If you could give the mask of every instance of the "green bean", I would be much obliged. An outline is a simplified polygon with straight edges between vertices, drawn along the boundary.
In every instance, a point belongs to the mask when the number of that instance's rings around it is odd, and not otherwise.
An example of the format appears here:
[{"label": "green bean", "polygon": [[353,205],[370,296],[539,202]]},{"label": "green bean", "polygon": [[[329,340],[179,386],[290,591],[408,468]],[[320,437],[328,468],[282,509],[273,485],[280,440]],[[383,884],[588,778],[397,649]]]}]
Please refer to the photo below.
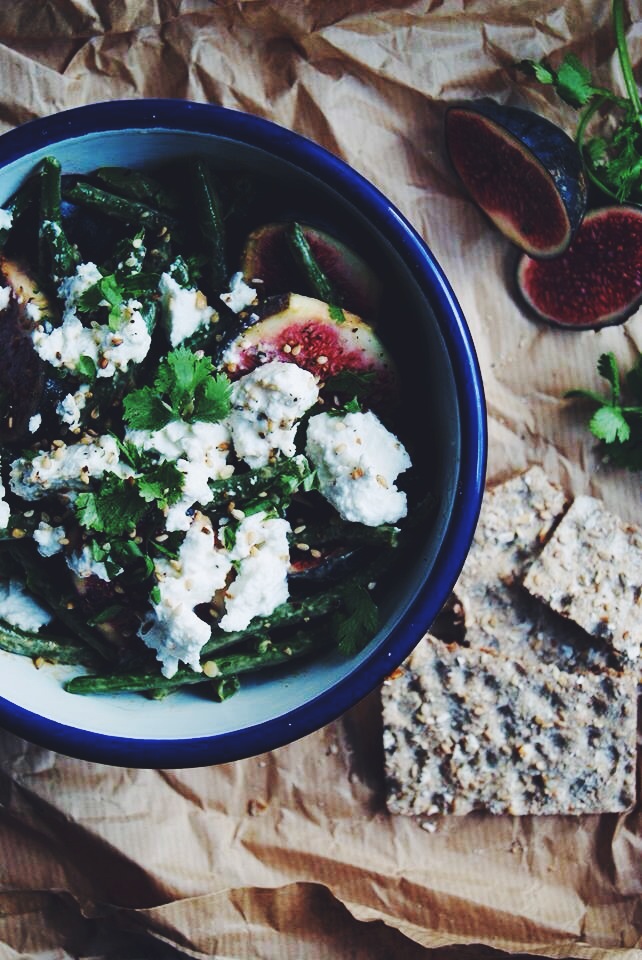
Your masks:
[{"label": "green bean", "polygon": [[225,246],[225,231],[220,202],[212,176],[206,163],[200,159],[193,159],[190,164],[190,172],[198,227],[207,251],[209,270],[209,281],[213,291],[223,290],[227,282],[227,272]]},{"label": "green bean", "polygon": [[63,228],[61,210],[61,169],[59,161],[53,157],[48,157],[43,160],[40,170],[40,211],[39,244],[40,270],[42,276],[47,276],[56,281],[72,275],[80,261],[80,256],[76,247],[70,243]]},{"label": "green bean", "polygon": [[330,280],[320,266],[313,253],[301,225],[294,221],[288,233],[288,240],[292,254],[297,264],[304,274],[315,296],[327,303],[330,307],[331,316],[335,321],[340,323],[345,321],[345,316],[339,304],[339,297]]},{"label": "green bean", "polygon": [[33,201],[36,193],[36,182],[35,178],[29,177],[23,184],[6,205],[4,208],[12,217],[12,222],[11,227],[0,230],[0,249],[3,249],[11,232],[12,228]]},{"label": "green bean", "polygon": [[338,517],[326,519],[323,523],[306,524],[303,530],[293,531],[289,534],[290,543],[302,542],[311,547],[321,547],[335,543],[341,543],[347,546],[376,545],[396,546],[398,542],[400,533],[399,528],[390,524],[384,524],[374,527],[356,522],[345,521]]},{"label": "green bean", "polygon": [[33,659],[40,658],[56,663],[69,664],[80,664],[95,668],[97,664],[97,658],[91,649],[84,642],[70,638],[65,638],[45,633],[38,633],[20,629],[0,620],[0,648],[9,652],[26,656]]},{"label": "green bean", "polygon": [[68,693],[85,694],[95,694],[128,691],[171,691],[186,685],[193,685],[250,672],[260,671],[287,663],[304,656],[319,646],[320,638],[314,634],[302,633],[289,640],[276,643],[264,641],[253,651],[237,653],[203,661],[204,672],[197,672],[188,667],[180,667],[172,678],[168,678],[157,672],[150,671],[78,676],[66,682],[65,689]]},{"label": "green bean", "polygon": [[251,469],[243,473],[233,474],[229,479],[212,481],[209,485],[214,497],[214,502],[234,502],[237,506],[260,494],[265,494],[266,502],[272,503],[284,495],[289,496],[301,486],[311,474],[307,460],[303,456],[280,460],[275,464]]},{"label": "green bean", "polygon": [[70,629],[74,636],[86,643],[105,660],[114,662],[118,652],[100,634],[90,628],[69,604],[75,602],[76,594],[63,595],[58,584],[49,576],[48,572],[36,558],[27,554],[26,550],[16,550],[14,555],[24,572],[26,589],[42,600],[60,622]]},{"label": "green bean", "polygon": [[280,605],[269,616],[254,618],[244,631],[232,632],[227,633],[216,628],[212,631],[211,639],[204,644],[201,653],[204,655],[245,640],[250,636],[267,631],[272,631],[294,626],[299,626],[303,623],[320,618],[338,608],[340,601],[338,592],[329,591],[322,594],[298,599],[291,599]]},{"label": "green bean", "polygon": [[94,176],[111,191],[129,199],[144,203],[153,208],[175,214],[180,211],[180,200],[170,189],[153,177],[138,170],[118,167],[102,167],[95,171]]},{"label": "green bean", "polygon": [[116,219],[129,224],[142,226],[160,232],[164,229],[170,231],[176,228],[177,222],[174,217],[140,202],[121,197],[85,182],[79,182],[63,191],[64,198],[75,203],[96,210]]}]

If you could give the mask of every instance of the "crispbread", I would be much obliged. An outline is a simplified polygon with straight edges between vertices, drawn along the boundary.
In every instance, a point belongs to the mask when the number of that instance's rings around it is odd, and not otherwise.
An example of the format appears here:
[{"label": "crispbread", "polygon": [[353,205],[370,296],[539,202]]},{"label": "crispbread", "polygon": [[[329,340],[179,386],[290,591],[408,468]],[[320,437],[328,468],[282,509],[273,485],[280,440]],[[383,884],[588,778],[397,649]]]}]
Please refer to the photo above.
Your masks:
[{"label": "crispbread", "polygon": [[540,549],[564,509],[566,499],[562,490],[551,483],[540,466],[533,467],[486,491],[473,541],[460,580],[466,583],[494,583],[498,580],[510,580],[519,576]]},{"label": "crispbread", "polygon": [[403,666],[400,676],[386,682],[382,688],[387,799],[390,812],[409,815],[465,814],[474,810],[518,814],[573,814],[622,811],[632,804],[635,790],[636,719],[635,701],[636,679],[631,671],[575,674],[564,671],[552,663],[525,662],[479,648],[464,648],[426,636]]},{"label": "crispbread", "polygon": [[625,524],[598,500],[588,496],[577,496],[546,545],[530,565],[524,579],[524,586],[533,596],[581,627],[591,636],[607,641],[616,650],[634,660],[639,654],[642,631],[642,529],[631,524]]}]

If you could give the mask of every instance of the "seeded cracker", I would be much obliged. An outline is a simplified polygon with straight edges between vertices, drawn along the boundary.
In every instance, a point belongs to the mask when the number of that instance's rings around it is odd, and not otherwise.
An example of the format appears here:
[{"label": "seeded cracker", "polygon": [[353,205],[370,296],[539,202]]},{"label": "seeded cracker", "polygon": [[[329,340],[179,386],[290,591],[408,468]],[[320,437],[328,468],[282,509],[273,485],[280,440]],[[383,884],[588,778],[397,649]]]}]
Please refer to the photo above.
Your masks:
[{"label": "seeded cracker", "polygon": [[642,529],[631,524],[625,524],[598,500],[587,496],[576,498],[546,546],[530,566],[523,584],[529,592],[557,612],[580,626],[592,636],[607,641],[617,651],[635,660],[639,655],[642,632]]},{"label": "seeded cracker", "polygon": [[553,664],[527,664],[480,649],[458,647],[426,636],[404,665],[401,676],[386,682],[382,688],[387,798],[389,812],[408,815],[465,814],[480,809],[496,814],[572,814],[614,812],[628,808],[634,801],[636,743],[635,676],[631,673],[567,673]]}]

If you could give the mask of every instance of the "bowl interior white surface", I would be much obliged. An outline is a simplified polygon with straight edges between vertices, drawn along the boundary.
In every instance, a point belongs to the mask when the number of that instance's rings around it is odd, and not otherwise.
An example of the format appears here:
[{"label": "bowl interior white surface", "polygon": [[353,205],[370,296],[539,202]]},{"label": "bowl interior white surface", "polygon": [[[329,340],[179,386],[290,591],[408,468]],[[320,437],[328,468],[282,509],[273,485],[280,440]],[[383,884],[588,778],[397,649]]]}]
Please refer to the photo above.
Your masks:
[{"label": "bowl interior white surface", "polygon": [[[428,486],[439,498],[432,531],[412,566],[396,586],[379,633],[361,654],[348,660],[334,652],[312,661],[252,679],[244,677],[240,693],[220,705],[198,694],[193,688],[156,702],[136,694],[82,697],[65,693],[60,680],[80,671],[76,668],[46,665],[37,671],[29,659],[0,652],[0,695],[22,708],[71,727],[134,740],[181,740],[222,734],[262,724],[310,702],[358,670],[361,661],[385,638],[414,600],[439,551],[456,490],[461,443],[457,392],[447,350],[433,311],[407,265],[358,210],[325,183],[262,150],[215,135],[161,129],[101,132],[47,146],[0,169],[0,205],[8,199],[44,156],[56,155],[65,172],[88,172],[99,166],[147,167],[192,153],[210,156],[223,166],[257,168],[286,185],[286,195],[310,196],[313,208],[323,211],[328,226],[357,247],[386,274],[388,288],[401,291],[398,316],[383,318],[382,332],[402,366],[404,381],[413,383],[414,432],[421,434],[416,450],[426,459],[421,468],[429,474]],[[428,624],[416,624],[416,640]]]}]

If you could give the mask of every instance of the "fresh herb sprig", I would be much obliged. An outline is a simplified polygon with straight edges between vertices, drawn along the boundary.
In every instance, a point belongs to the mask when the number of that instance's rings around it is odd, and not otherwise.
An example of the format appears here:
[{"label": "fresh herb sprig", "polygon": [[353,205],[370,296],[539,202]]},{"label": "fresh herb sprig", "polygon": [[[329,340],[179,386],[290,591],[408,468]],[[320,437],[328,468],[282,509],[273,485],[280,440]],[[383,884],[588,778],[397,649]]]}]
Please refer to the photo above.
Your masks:
[{"label": "fresh herb sprig", "polygon": [[[599,189],[612,199],[621,202],[642,203],[642,105],[636,84],[625,34],[623,0],[612,0],[612,19],[617,50],[627,95],[623,98],[610,89],[595,84],[590,72],[574,54],[567,55],[557,70],[542,62],[526,60],[519,65],[532,73],[539,82],[552,86],[566,103],[581,110],[575,138],[581,151],[587,175]],[[613,132],[609,137],[598,135],[588,136],[589,124],[605,106],[615,120]]]},{"label": "fresh herb sprig", "polygon": [[209,357],[196,353],[184,347],[178,347],[161,360],[152,386],[145,386],[127,395],[123,402],[124,419],[130,428],[154,431],[162,428],[174,420],[182,420],[189,423],[199,421],[220,422],[230,411],[231,383],[224,374],[217,373]]},{"label": "fresh herb sprig", "polygon": [[574,389],[567,392],[565,397],[587,399],[597,406],[589,422],[589,428],[592,434],[603,443],[607,461],[613,465],[635,471],[642,470],[642,353],[638,355],[636,362],[623,379],[615,355],[610,352],[600,355],[597,366],[598,372],[610,385],[609,395],[605,396],[592,390]]}]

